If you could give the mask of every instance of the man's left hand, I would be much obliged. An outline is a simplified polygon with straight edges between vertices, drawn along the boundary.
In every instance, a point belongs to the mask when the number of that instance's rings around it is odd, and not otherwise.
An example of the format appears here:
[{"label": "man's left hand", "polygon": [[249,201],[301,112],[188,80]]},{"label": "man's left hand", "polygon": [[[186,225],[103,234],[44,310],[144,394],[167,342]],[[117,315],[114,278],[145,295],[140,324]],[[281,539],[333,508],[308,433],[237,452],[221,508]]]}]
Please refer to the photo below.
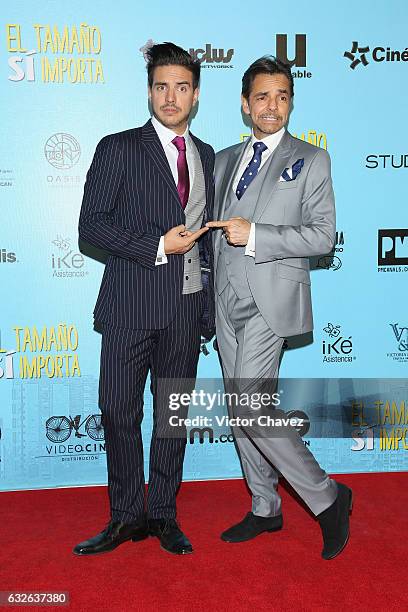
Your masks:
[{"label": "man's left hand", "polygon": [[246,246],[248,241],[251,225],[249,221],[241,217],[233,217],[228,220],[212,221],[206,223],[206,226],[210,228],[222,228],[229,244],[236,246]]}]

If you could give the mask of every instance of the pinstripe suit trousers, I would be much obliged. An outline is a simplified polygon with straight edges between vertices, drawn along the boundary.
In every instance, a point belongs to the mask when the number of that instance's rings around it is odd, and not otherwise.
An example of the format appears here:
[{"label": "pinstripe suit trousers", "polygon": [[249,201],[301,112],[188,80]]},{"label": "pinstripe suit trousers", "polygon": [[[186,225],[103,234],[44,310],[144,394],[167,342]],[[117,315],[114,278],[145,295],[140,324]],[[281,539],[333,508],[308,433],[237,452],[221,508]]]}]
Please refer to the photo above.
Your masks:
[{"label": "pinstripe suit trousers", "polygon": [[[103,324],[99,392],[99,401],[105,433],[108,473],[109,496],[112,520],[130,522],[138,519],[147,511],[148,518],[176,518],[176,494],[181,481],[186,442],[185,438],[161,438],[156,434],[159,405],[157,394],[157,381],[162,378],[195,379],[200,347],[200,317],[204,306],[203,291],[191,294],[182,295],[175,317],[166,328],[152,330],[119,328],[107,324]],[[147,501],[145,495],[144,465],[141,426],[143,416],[143,397],[146,380],[150,369],[151,389],[153,396],[153,427],[150,450],[149,481]]]}]

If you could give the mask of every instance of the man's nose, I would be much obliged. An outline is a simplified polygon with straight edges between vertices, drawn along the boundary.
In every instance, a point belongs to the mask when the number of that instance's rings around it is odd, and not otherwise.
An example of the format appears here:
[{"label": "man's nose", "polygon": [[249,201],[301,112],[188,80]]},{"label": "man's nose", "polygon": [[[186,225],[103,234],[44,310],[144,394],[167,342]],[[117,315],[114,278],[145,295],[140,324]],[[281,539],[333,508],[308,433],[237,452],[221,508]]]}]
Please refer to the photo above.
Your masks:
[{"label": "man's nose", "polygon": [[278,106],[277,101],[277,97],[270,97],[268,101],[268,109],[275,112]]},{"label": "man's nose", "polygon": [[166,102],[168,102],[170,103],[175,101],[175,91],[174,89],[169,87],[166,92]]}]

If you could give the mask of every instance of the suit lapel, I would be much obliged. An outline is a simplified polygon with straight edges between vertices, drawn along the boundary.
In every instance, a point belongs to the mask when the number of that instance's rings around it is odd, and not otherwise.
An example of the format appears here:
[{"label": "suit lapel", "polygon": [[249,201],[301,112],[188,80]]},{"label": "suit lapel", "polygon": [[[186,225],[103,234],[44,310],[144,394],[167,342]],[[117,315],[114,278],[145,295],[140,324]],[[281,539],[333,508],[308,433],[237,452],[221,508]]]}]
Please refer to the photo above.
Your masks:
[{"label": "suit lapel", "polygon": [[201,141],[190,132],[191,137],[198,150],[203,169],[205,184],[206,199],[205,212],[203,223],[209,220],[209,215],[212,210],[213,177],[210,171],[210,160],[203,145]]},{"label": "suit lapel", "polygon": [[293,155],[294,145],[294,138],[286,131],[278,146],[274,152],[271,161],[259,192],[259,194],[253,217],[253,221],[256,222],[261,216],[263,212],[268,205],[272,197],[278,183],[280,176],[288,164],[289,159]]},{"label": "suit lapel", "polygon": [[234,148],[229,157],[224,173],[223,180],[220,190],[221,202],[217,217],[219,220],[223,220],[227,197],[230,191],[235,176],[237,172],[243,155],[247,145],[247,141],[245,141]]},{"label": "suit lapel", "polygon": [[152,124],[150,119],[142,128],[142,143],[146,152],[152,160],[163,179],[169,188],[177,203],[181,207],[180,199],[174,179],[166,156],[157,133]]}]

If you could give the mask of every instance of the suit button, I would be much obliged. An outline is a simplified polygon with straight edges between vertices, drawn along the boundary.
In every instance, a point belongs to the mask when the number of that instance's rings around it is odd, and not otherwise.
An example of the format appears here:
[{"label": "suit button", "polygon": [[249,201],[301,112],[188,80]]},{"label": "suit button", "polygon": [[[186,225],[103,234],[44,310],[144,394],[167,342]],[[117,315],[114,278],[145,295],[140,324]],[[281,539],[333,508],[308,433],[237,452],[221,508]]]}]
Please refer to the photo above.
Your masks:
[{"label": "suit button", "polygon": [[188,263],[191,263],[191,259],[188,259]]},{"label": "suit button", "polygon": [[189,278],[189,276],[184,277],[186,278],[187,281]]}]

